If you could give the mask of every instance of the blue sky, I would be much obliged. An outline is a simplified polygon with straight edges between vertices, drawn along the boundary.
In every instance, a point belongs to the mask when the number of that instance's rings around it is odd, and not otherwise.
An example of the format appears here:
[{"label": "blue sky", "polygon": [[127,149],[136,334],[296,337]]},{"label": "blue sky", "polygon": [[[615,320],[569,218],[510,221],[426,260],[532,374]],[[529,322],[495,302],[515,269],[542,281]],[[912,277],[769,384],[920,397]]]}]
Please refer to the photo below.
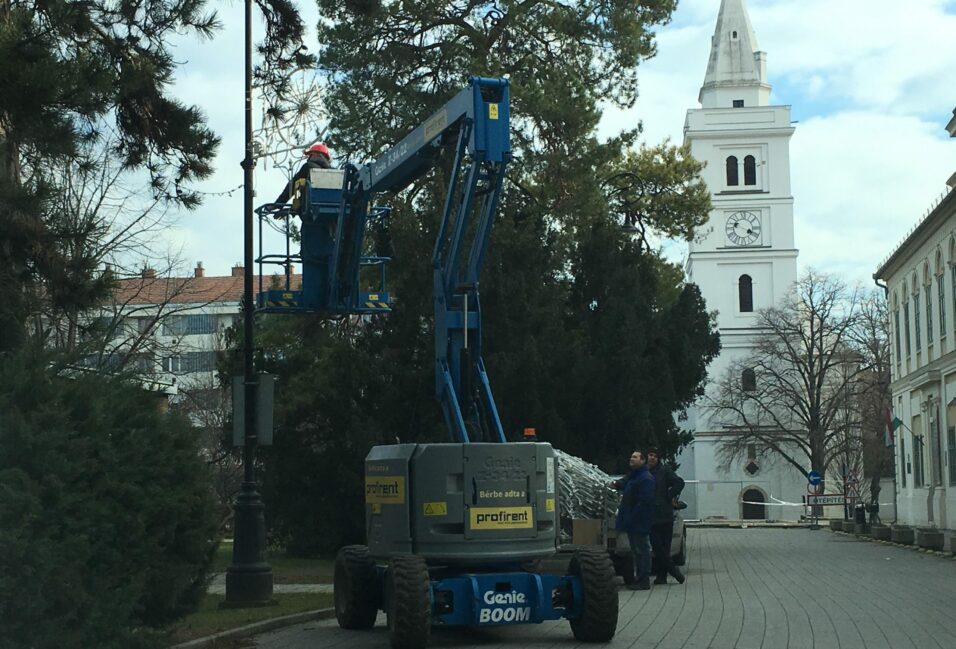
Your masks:
[{"label": "blue sky", "polygon": [[[773,104],[791,104],[793,119],[799,122],[790,147],[796,235],[800,268],[810,266],[868,284],[877,264],[887,256],[939,195],[956,169],[956,142],[943,130],[956,106],[956,0],[746,0],[760,49],[767,52]],[[600,127],[602,136],[643,121],[645,141],[652,144],[667,138],[680,143],[686,110],[698,107],[697,96],[704,74],[720,0],[681,0],[672,22],[659,31],[657,56],[639,68],[640,97],[633,110],[608,110]],[[186,101],[200,105],[222,140],[216,174],[199,188],[206,192],[221,192],[241,185],[242,131],[242,2],[219,5],[225,29],[211,42],[182,41],[175,57],[185,63],[177,76],[176,92]],[[231,196],[210,196],[196,212],[183,214],[167,234],[170,250],[182,260],[184,272],[201,259],[209,274],[225,274],[242,256],[242,194],[237,191]],[[281,171],[259,167],[256,175],[257,203],[271,200],[283,184]],[[687,249],[682,243],[669,243],[664,247],[672,258],[680,259]],[[314,13],[312,1],[300,4]]]}]

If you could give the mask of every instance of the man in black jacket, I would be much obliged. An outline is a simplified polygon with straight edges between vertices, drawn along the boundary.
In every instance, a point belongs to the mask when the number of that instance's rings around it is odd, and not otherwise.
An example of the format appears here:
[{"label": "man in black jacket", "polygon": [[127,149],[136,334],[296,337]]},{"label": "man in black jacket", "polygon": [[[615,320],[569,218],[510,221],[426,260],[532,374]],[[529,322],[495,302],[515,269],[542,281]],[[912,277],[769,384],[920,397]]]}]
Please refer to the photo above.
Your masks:
[{"label": "man in black jacket", "polygon": [[655,448],[648,451],[648,467],[655,481],[655,516],[651,531],[651,542],[654,558],[655,584],[666,584],[668,573],[679,583],[684,583],[685,577],[671,561],[671,543],[673,532],[674,508],[678,498],[685,485],[684,480],[660,462],[660,454]]}]

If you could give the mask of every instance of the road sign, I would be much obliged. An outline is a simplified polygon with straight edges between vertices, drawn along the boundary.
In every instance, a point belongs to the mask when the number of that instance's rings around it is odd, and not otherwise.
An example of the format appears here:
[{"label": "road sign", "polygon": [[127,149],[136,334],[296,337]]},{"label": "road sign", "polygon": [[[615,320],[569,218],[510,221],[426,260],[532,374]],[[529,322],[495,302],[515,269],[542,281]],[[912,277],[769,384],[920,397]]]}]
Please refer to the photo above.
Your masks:
[{"label": "road sign", "polygon": [[807,495],[807,504],[813,506],[843,506],[847,504],[847,500],[844,494],[821,494],[817,495]]},{"label": "road sign", "polygon": [[811,485],[815,486],[819,485],[822,481],[822,477],[819,473],[814,470],[810,470],[806,475],[808,481]]}]

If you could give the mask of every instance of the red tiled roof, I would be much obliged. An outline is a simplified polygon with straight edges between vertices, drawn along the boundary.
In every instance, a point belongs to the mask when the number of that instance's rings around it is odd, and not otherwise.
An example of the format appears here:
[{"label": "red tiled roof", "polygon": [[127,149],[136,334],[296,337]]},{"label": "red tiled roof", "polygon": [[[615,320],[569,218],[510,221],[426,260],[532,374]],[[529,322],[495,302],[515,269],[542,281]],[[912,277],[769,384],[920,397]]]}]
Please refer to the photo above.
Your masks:
[{"label": "red tiled roof", "polygon": [[[219,302],[239,302],[242,297],[244,286],[242,275],[236,276],[172,278],[147,277],[119,280],[113,294],[116,301],[121,304],[183,304],[194,303],[205,304]],[[266,289],[274,287],[284,287],[285,277],[280,275],[262,276],[262,288]],[[294,274],[291,279],[291,288],[296,290],[301,288],[301,274]],[[259,277],[255,276],[253,287],[254,294],[259,292]]]}]

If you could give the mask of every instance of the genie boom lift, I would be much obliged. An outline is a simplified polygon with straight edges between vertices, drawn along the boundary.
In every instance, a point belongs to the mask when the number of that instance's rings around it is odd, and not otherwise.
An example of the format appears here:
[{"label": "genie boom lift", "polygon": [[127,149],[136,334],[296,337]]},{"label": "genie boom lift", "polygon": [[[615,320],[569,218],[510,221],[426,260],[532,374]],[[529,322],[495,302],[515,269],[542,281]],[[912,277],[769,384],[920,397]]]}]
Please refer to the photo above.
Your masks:
[{"label": "genie boom lift", "polygon": [[[258,208],[259,219],[301,217],[301,254],[264,255],[257,259],[260,265],[273,263],[286,267],[286,286],[259,292],[258,309],[275,313],[316,313],[330,317],[388,312],[390,297],[384,286],[386,258],[363,255],[368,221],[388,216],[388,209],[371,204],[377,194],[400,191],[448,155],[453,156],[449,185],[432,258],[434,295],[436,392],[452,442],[386,445],[373,447],[365,460],[367,546],[342,547],[335,563],[334,598],[337,621],[345,629],[371,629],[380,609],[385,611],[392,648],[421,649],[427,644],[432,626],[496,626],[567,618],[578,641],[607,642],[615,633],[619,606],[613,566],[604,551],[580,549],[564,574],[544,574],[525,569],[530,563],[556,553],[559,525],[557,461],[550,443],[509,443],[505,438],[481,355],[479,279],[510,154],[508,80],[472,77],[467,87],[373,163],[336,170],[314,170],[297,189],[292,207],[271,203]],[[299,262],[304,270],[301,289],[292,289],[288,267]],[[371,291],[359,284],[363,269],[379,279]]]}]

